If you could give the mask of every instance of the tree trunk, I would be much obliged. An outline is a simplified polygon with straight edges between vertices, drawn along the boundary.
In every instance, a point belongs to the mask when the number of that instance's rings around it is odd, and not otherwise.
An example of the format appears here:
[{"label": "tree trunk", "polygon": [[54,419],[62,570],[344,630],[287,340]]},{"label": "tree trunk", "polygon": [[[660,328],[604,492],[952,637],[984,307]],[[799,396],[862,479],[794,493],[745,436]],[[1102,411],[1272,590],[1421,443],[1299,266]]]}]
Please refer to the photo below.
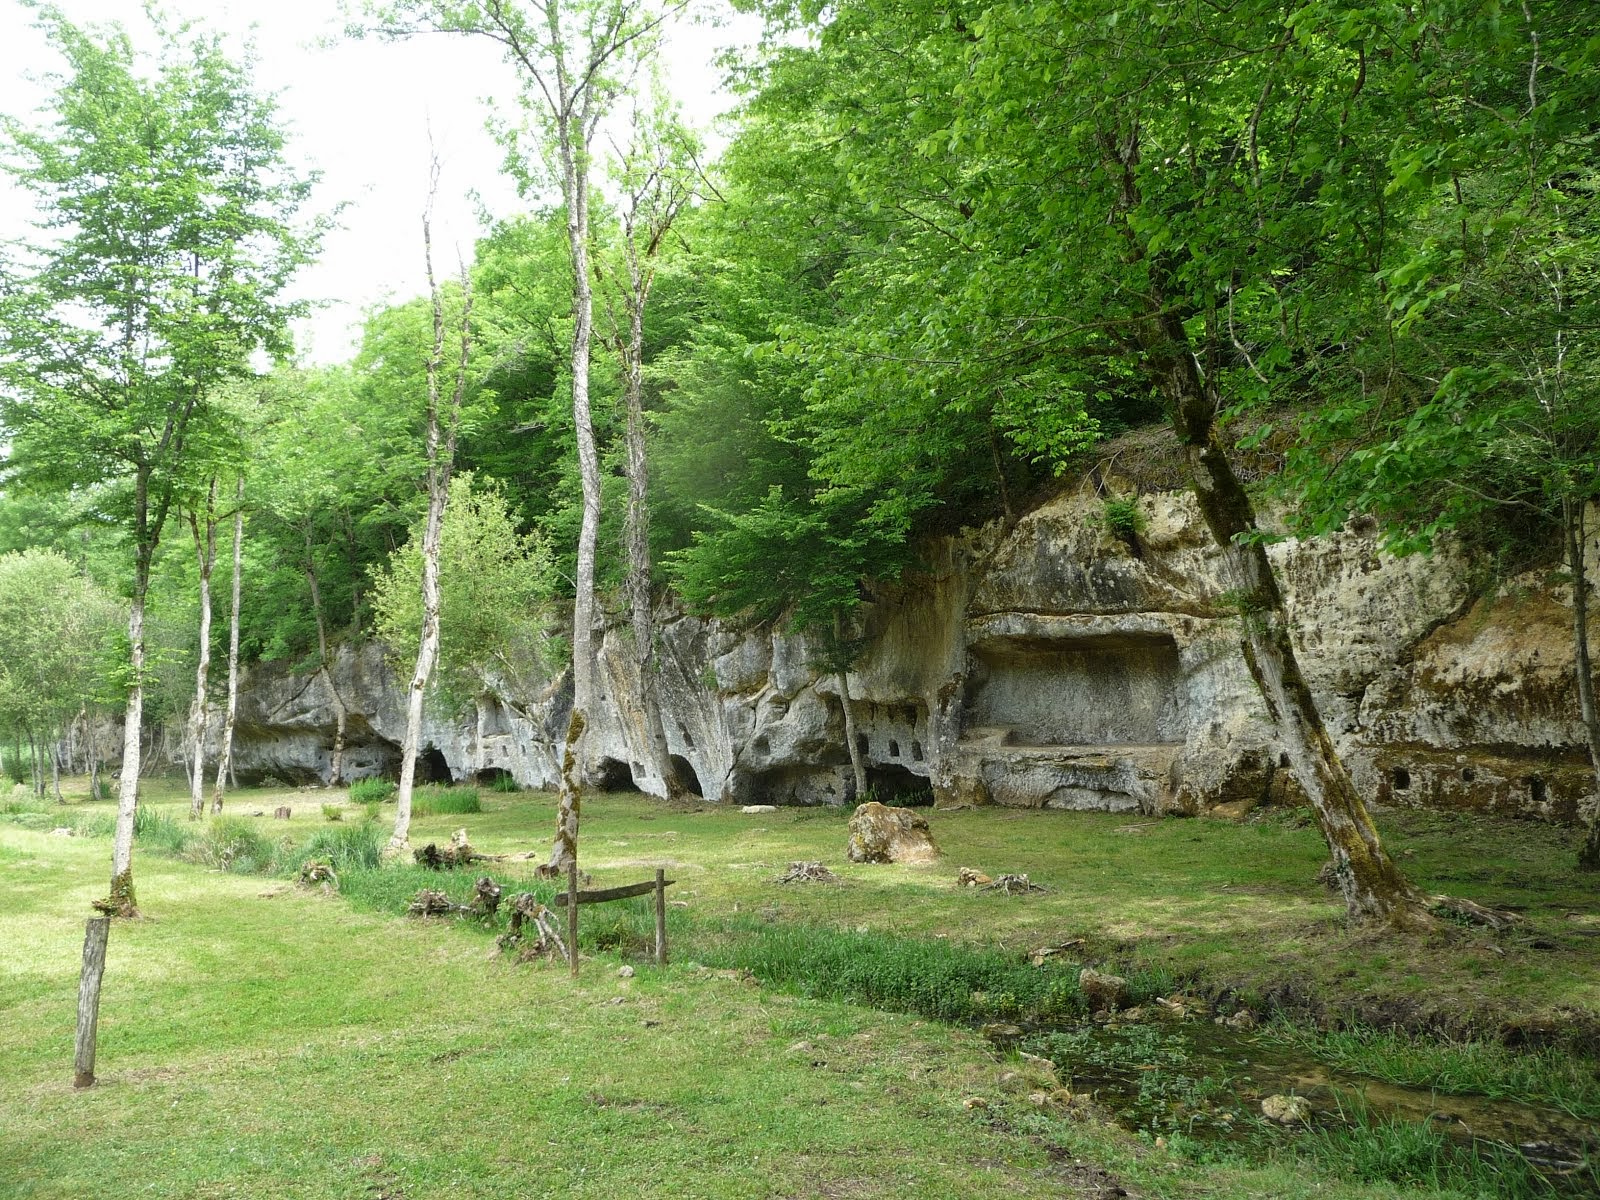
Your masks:
[{"label": "tree trunk", "polygon": [[211,578],[215,562],[216,538],[216,518],[215,513],[217,482],[214,476],[209,485],[202,533],[201,522],[195,513],[190,513],[190,524],[194,539],[199,573],[199,640],[196,676],[196,692],[191,712],[190,733],[192,759],[190,820],[199,820],[205,812],[204,782],[204,751],[209,722],[208,695],[212,621]]},{"label": "tree trunk", "polygon": [[648,286],[640,267],[631,224],[627,230],[628,242],[629,293],[627,299],[629,330],[622,354],[626,408],[626,466],[629,490],[626,517],[626,537],[628,553],[628,587],[639,688],[638,702],[644,719],[648,756],[669,800],[681,798],[687,790],[678,776],[668,750],[655,671],[653,614],[651,604],[651,557],[649,535],[648,487],[649,474],[643,405],[642,359],[644,339],[643,322]]},{"label": "tree trunk", "polygon": [[588,247],[588,148],[583,123],[568,111],[558,123],[569,250],[573,273],[573,329],[570,360],[573,406],[582,493],[582,516],[576,566],[573,643],[574,704],[562,761],[572,760],[573,771],[563,770],[556,831],[549,865],[564,871],[575,856],[581,803],[582,741],[593,699],[595,666],[593,644],[595,554],[600,512],[600,471],[590,409],[589,384],[593,304]]},{"label": "tree trunk", "polygon": [[311,597],[319,647],[319,674],[333,699],[336,723],[328,786],[337,787],[342,777],[342,764],[347,723],[347,709],[338,692],[331,671],[332,652],[327,630],[326,616],[322,602],[319,578],[316,571],[309,518],[304,531],[305,553],[305,569]]},{"label": "tree trunk", "polygon": [[51,747],[52,789],[57,803],[64,803],[60,785],[60,770],[59,745]]},{"label": "tree trunk", "polygon": [[[141,764],[143,680],[145,661],[144,619],[151,560],[154,548],[146,536],[137,536],[135,548],[135,570],[129,614],[130,676],[124,726],[124,745],[119,783],[118,808],[114,835],[112,880],[108,904],[113,915],[132,917],[138,913],[132,871],[133,834]],[[140,534],[144,534],[148,479],[142,471],[135,479],[135,518]]]},{"label": "tree trunk", "polygon": [[44,787],[42,765],[37,738],[30,728],[28,735],[28,740],[30,755],[31,786],[33,794],[37,797],[42,798],[44,794]]},{"label": "tree trunk", "polygon": [[233,559],[227,694],[223,731],[219,751],[219,759],[212,800],[213,814],[222,812],[226,781],[231,770],[234,732],[237,712],[241,597],[243,508],[245,481],[241,474],[236,484],[233,542]]},{"label": "tree trunk", "polygon": [[1425,924],[1424,899],[1399,871],[1383,847],[1372,818],[1336,752],[1296,658],[1286,606],[1263,544],[1250,500],[1234,471],[1214,425],[1219,399],[1202,375],[1180,317],[1170,312],[1149,320],[1140,331],[1141,346],[1157,379],[1185,454],[1190,489],[1231,574],[1239,601],[1245,657],[1298,782],[1310,800],[1332,855],[1334,871],[1352,921]]},{"label": "tree trunk", "polygon": [[856,803],[863,803],[867,800],[868,786],[864,759],[859,745],[853,703],[848,686],[847,671],[841,670],[836,673],[836,681],[839,690],[844,719],[845,737],[854,779]]},{"label": "tree trunk", "polygon": [[1581,717],[1595,775],[1596,793],[1586,817],[1587,832],[1578,859],[1578,868],[1585,872],[1600,871],[1600,717],[1597,713],[1588,632],[1588,599],[1590,590],[1585,553],[1587,536],[1585,506],[1581,501],[1568,500],[1564,504],[1564,523],[1568,564],[1574,591],[1574,619],[1575,665]]},{"label": "tree trunk", "polygon": [[[443,521],[446,511],[471,347],[471,318],[473,299],[470,276],[462,269],[463,307],[459,358],[448,415],[441,428],[440,376],[445,339],[443,297],[435,281],[431,252],[431,228],[429,214],[424,215],[424,246],[433,317],[433,347],[427,363],[428,397],[426,440],[427,480],[429,500],[422,550],[422,581],[423,617],[416,664],[408,695],[407,719],[394,829],[389,844],[390,851],[403,851],[408,841],[411,804],[426,688],[438,656],[440,610],[439,563]],[[433,193],[429,194],[430,212]]]},{"label": "tree trunk", "polygon": [[90,796],[92,800],[99,801],[103,799],[103,794],[100,776],[100,761],[97,751],[91,749],[89,769],[90,777]]}]

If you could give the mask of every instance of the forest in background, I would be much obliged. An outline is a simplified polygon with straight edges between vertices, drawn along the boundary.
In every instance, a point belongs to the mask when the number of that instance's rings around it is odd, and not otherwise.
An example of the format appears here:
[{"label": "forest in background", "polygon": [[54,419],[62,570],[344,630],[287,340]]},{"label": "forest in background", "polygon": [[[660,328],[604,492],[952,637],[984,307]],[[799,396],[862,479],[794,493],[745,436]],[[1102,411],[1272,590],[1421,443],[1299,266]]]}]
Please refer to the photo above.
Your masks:
[{"label": "forest in background", "polygon": [[[729,69],[738,99],[729,144],[714,162],[649,81],[647,36],[608,62],[581,149],[595,351],[588,372],[599,473],[596,592],[608,613],[625,612],[631,563],[696,612],[810,629],[848,666],[850,617],[869,581],[896,578],[925,536],[1015,513],[1108,437],[1159,422],[1174,429],[1201,493],[1241,449],[1282,452],[1277,488],[1305,533],[1371,515],[1403,552],[1455,535],[1512,562],[1563,560],[1585,646],[1587,505],[1600,497],[1600,396],[1595,342],[1600,39],[1581,7],[1564,3],[1130,0],[931,4],[765,3],[768,42]],[[206,35],[174,30],[154,76],[124,43],[40,10],[67,62],[55,129],[7,122],[8,169],[63,214],[34,244],[8,247],[0,312],[0,411],[8,440],[0,531],[0,597],[10,628],[45,629],[73,663],[52,668],[20,637],[0,649],[0,720],[13,746],[55,744],[93,707],[120,713],[129,683],[127,617],[113,611],[149,568],[142,725],[183,722],[195,703],[203,563],[217,562],[206,654],[226,660],[228,535],[244,496],[239,655],[316,670],[341,642],[383,635],[403,656],[416,651],[430,414],[459,382],[459,428],[444,519],[441,637],[445,703],[469,695],[477,674],[558,667],[568,653],[584,508],[572,365],[577,293],[570,203],[550,202],[560,123],[539,115],[501,132],[529,210],[505,216],[433,295],[373,312],[353,362],[323,369],[295,365],[281,284],[315,249],[329,202],[289,168],[270,103]],[[1206,521],[1241,564],[1240,615],[1270,658],[1280,598],[1252,564],[1264,537],[1241,485],[1212,495]],[[474,34],[489,16],[545,8],[416,2],[365,13],[369,36],[400,36],[422,25]],[[251,182],[217,204],[174,217],[213,150]],[[113,143],[94,100],[115,90],[146,130],[120,162],[94,157]],[[675,11],[596,0],[566,7],[579,33]],[[647,464],[648,559],[630,537],[628,492]],[[630,470],[628,397],[634,365],[645,452]],[[1600,735],[1582,651],[1579,700],[1597,754]],[[533,90],[512,60],[505,89]],[[149,270],[130,286],[124,250]]]}]

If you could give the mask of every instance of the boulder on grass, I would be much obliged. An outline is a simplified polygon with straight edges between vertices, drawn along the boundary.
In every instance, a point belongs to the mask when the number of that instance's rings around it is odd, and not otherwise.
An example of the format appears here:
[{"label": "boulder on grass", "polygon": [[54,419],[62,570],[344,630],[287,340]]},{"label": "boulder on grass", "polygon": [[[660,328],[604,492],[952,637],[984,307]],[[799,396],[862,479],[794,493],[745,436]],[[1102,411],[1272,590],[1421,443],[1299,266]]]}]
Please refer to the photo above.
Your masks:
[{"label": "boulder on grass", "polygon": [[1091,1012],[1112,1011],[1124,1007],[1130,998],[1130,988],[1125,978],[1111,974],[1103,973],[1085,967],[1079,974],[1079,988]]},{"label": "boulder on grass", "polygon": [[927,820],[914,810],[889,806],[876,802],[867,802],[856,809],[849,823],[850,837],[847,852],[850,861],[860,863],[929,863],[939,858],[939,851],[932,839]]}]

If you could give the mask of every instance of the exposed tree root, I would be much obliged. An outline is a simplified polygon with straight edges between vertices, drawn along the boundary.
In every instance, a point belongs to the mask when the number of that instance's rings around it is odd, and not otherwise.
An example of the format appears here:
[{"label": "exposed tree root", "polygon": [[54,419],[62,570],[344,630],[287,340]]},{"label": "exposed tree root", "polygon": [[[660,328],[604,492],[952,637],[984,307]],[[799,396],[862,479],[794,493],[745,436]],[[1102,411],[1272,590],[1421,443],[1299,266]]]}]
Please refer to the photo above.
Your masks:
[{"label": "exposed tree root", "polygon": [[799,861],[790,863],[786,871],[773,879],[775,883],[839,883],[841,878],[820,862]]},{"label": "exposed tree root", "polygon": [[[497,940],[500,950],[507,952],[515,951],[519,961],[529,961],[536,958],[547,958],[559,961],[567,960],[567,949],[559,933],[557,915],[545,906],[531,893],[523,892],[512,896],[509,901],[509,927]],[[526,929],[531,924],[535,935],[530,937]]]},{"label": "exposed tree root", "polygon": [[978,890],[989,891],[998,891],[1008,895],[1017,895],[1032,892],[1044,892],[1050,890],[1044,886],[1032,882],[1026,873],[1007,873],[996,877],[992,882],[980,886]]}]

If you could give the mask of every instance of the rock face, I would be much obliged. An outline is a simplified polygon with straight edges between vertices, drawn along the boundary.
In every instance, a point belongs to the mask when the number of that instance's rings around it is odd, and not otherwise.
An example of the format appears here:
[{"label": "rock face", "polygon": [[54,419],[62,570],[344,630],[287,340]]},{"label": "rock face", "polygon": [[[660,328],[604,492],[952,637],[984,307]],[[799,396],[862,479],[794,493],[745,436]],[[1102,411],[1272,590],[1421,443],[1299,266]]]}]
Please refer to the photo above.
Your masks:
[{"label": "rock face", "polygon": [[936,861],[939,855],[926,819],[910,809],[892,807],[869,801],[856,809],[849,823],[848,860],[858,863],[889,863],[918,864]]},{"label": "rock face", "polygon": [[[1103,529],[1100,500],[1087,488],[1058,496],[1016,520],[932,542],[920,570],[877,591],[860,616],[866,647],[847,680],[873,798],[901,805],[940,803],[1194,814],[1229,804],[1241,813],[1259,801],[1294,802],[1298,791],[1244,662],[1222,562],[1186,493],[1141,496],[1142,532],[1126,542]],[[1430,557],[1395,558],[1378,551],[1375,532],[1355,528],[1307,542],[1286,538],[1270,547],[1296,624],[1298,653],[1337,745],[1364,795],[1382,803],[1451,808],[1571,821],[1592,790],[1573,684],[1570,587],[1529,574],[1487,597],[1474,590],[1472,564],[1447,546]],[[807,640],[766,627],[736,628],[664,607],[659,613],[662,714],[674,763],[708,801],[742,804],[855,804],[837,681],[815,668]],[[246,677],[239,723],[239,773],[308,782],[328,777],[337,698],[349,710],[345,777],[394,772],[403,728],[402,683],[374,647],[342,652],[330,672],[306,677],[259,665]],[[485,781],[504,773],[525,786],[554,786],[571,689],[564,678],[516,688],[490,685],[468,713],[429,713],[424,761],[434,776]],[[597,704],[584,752],[590,786],[664,791],[649,765],[625,621],[619,616],[598,635]]]}]

